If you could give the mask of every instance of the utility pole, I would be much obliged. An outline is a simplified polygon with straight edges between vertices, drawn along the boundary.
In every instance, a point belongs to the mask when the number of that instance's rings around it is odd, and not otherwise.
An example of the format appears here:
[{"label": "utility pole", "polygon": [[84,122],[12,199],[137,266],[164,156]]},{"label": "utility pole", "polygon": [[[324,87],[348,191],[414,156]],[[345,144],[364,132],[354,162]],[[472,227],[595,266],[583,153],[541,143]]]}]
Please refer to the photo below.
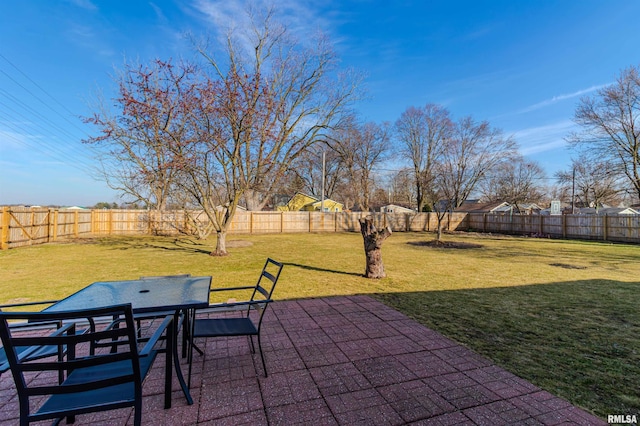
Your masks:
[{"label": "utility pole", "polygon": [[325,151],[323,151],[322,154],[322,179],[321,186],[322,184],[321,193],[321,212],[324,212],[324,208],[325,190]]},{"label": "utility pole", "polygon": [[575,166],[574,164],[572,175],[572,214],[575,214]]}]

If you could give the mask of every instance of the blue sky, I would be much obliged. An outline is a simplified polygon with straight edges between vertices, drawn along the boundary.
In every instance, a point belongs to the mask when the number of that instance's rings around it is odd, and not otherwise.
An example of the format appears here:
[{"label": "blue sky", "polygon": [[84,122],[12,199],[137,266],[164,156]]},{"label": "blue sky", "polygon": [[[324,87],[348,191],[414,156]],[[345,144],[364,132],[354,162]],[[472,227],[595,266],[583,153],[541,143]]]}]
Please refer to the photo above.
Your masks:
[{"label": "blue sky", "polygon": [[[310,1],[277,0],[281,20],[302,40],[318,28],[329,35],[344,66],[364,71],[367,97],[356,106],[364,120],[394,122],[407,107],[435,103],[446,106],[456,118],[470,115],[479,120],[487,120],[516,139],[524,156],[541,164],[551,177],[555,171],[569,168],[570,154],[563,139],[574,127],[572,117],[580,96],[593,95],[597,89],[611,83],[623,68],[640,64],[640,36],[634,19],[640,15],[640,2],[635,0],[439,1],[338,0]],[[78,120],[94,111],[97,92],[108,100],[115,95],[114,76],[126,60],[145,62],[155,58],[191,57],[192,49],[184,33],[214,35],[231,24],[242,26],[246,1],[181,0],[25,0],[1,2],[0,8],[0,194],[0,204],[92,205],[100,201],[119,202],[118,194],[91,177],[92,152],[80,142],[95,130]]]}]

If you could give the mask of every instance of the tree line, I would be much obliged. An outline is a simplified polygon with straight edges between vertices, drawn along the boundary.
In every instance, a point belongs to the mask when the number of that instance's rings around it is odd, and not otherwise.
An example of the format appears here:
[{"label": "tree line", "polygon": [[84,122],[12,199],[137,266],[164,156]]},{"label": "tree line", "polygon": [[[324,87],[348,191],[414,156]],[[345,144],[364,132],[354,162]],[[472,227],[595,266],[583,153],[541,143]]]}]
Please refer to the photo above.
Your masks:
[{"label": "tree line", "polygon": [[[568,136],[577,154],[569,171],[556,174],[557,186],[549,187],[542,167],[519,154],[515,140],[490,124],[468,116],[455,119],[445,107],[433,104],[408,108],[393,122],[364,122],[352,107],[361,97],[362,75],[356,71],[339,67],[338,59],[329,40],[321,33],[312,41],[297,41],[284,25],[277,23],[273,9],[262,14],[250,12],[251,24],[246,30],[229,31],[223,41],[192,41],[195,53],[193,59],[158,59],[146,64],[127,63],[116,78],[118,96],[110,101],[100,100],[93,115],[84,119],[98,130],[86,140],[100,151],[100,176],[130,201],[154,210],[172,207],[203,211],[209,221],[193,221],[201,238],[215,231],[218,245],[212,254],[226,255],[226,231],[238,207],[258,211],[273,203],[274,195],[303,192],[340,201],[346,208],[367,211],[380,204],[391,202],[442,215],[476,194],[488,201],[499,200],[512,203],[543,202],[552,198],[567,199],[569,188],[585,203],[611,202],[631,188],[636,199],[640,192],[637,115],[638,73],[636,67],[623,71],[617,83],[600,91],[594,98],[584,98],[576,112],[576,121],[585,131]],[[385,167],[395,169],[390,173],[380,173]]]}]

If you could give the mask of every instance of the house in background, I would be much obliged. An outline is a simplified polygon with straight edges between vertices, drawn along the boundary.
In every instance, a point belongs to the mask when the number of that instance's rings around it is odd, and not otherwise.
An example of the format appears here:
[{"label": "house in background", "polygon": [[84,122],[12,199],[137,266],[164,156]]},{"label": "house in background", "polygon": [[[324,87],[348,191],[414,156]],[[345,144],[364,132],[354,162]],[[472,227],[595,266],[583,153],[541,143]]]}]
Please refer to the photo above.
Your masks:
[{"label": "house in background", "polygon": [[480,203],[476,201],[472,201],[468,202],[465,202],[459,207],[454,210],[454,212],[475,213],[511,214],[540,214],[543,209],[535,203],[523,203],[518,205],[514,205],[507,202],[497,201],[496,202]]},{"label": "house in background", "polygon": [[325,199],[324,202],[316,197],[298,192],[283,206],[277,206],[277,211],[320,211],[323,206],[325,212],[342,212],[344,208],[343,204],[330,199]]},{"label": "house in background", "polygon": [[507,213],[511,211],[511,206],[506,202],[495,202],[481,203],[473,200],[463,202],[460,206],[455,209],[454,208],[454,212],[467,213]]},{"label": "house in background", "polygon": [[635,215],[640,214],[638,211],[630,207],[626,208],[617,208],[609,207],[597,208],[576,208],[576,214],[593,215],[598,215],[602,216],[607,215]]},{"label": "house in background", "polygon": [[385,213],[416,213],[416,211],[412,209],[408,208],[399,205],[391,204],[387,204],[389,205],[381,206],[380,208],[380,212]]},{"label": "house in background", "polygon": [[513,212],[515,213],[532,215],[530,214],[539,214],[542,212],[543,208],[538,205],[534,203],[523,203],[516,206],[512,206],[514,211]]}]

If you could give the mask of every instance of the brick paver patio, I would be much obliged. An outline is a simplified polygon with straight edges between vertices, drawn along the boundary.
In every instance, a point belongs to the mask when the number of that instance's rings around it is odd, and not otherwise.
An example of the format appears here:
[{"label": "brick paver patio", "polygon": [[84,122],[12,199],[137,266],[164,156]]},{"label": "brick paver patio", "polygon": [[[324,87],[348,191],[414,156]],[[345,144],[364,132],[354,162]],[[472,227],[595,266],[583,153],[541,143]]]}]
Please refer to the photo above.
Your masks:
[{"label": "brick paver patio", "polygon": [[[244,425],[404,425],[606,425],[602,420],[496,366],[484,358],[369,297],[352,296],[275,302],[265,316],[263,343],[270,376],[264,377],[258,354],[252,355],[246,338],[210,339],[198,344],[205,349],[205,356],[195,354],[192,393],[195,403],[188,407],[178,386],[174,383],[173,408],[163,410],[163,361],[159,358],[144,385],[143,422],[148,425]],[[17,424],[18,411],[17,398],[11,374],[0,376],[0,425]],[[75,424],[131,424],[131,408],[92,415],[77,416]]]}]

